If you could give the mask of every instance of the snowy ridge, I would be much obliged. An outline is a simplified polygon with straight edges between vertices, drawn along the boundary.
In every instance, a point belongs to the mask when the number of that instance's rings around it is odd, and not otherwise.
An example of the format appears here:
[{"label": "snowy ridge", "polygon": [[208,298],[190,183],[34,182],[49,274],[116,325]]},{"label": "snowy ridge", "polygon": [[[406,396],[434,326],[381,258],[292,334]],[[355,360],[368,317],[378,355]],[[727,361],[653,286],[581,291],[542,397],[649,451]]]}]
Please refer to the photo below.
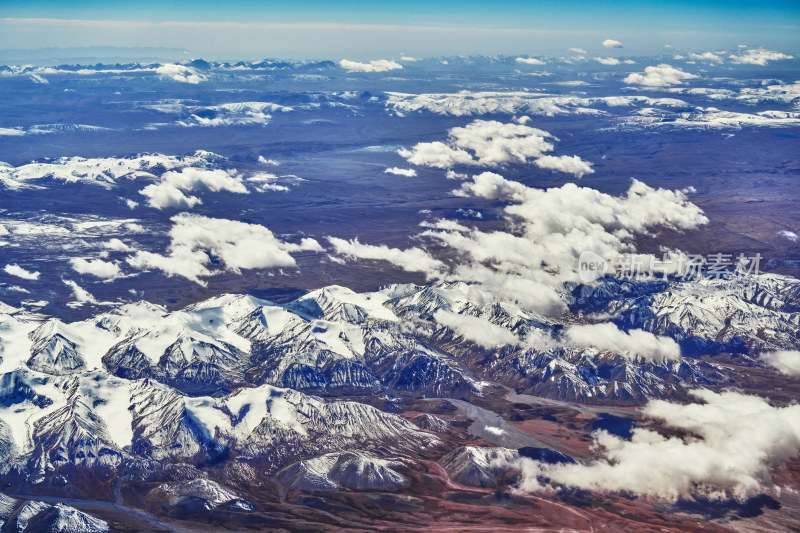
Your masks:
[{"label": "snowy ridge", "polygon": [[[7,460],[3,468],[26,468],[35,478],[67,465],[114,468],[125,462],[145,458],[168,461],[211,460],[221,454],[273,461],[276,468],[296,458],[352,450],[415,449],[437,445],[436,432],[446,431],[448,425],[437,418],[420,421],[421,428],[402,418],[359,402],[327,400],[312,394],[343,395],[407,394],[456,398],[481,394],[492,381],[525,393],[567,401],[637,404],[653,398],[685,398],[689,389],[728,383],[730,369],[694,357],[733,350],[751,354],[774,349],[796,349],[800,328],[800,282],[788,277],[765,275],[693,282],[659,282],[640,284],[611,281],[575,288],[570,295],[575,312],[558,318],[540,316],[465,283],[389,286],[362,295],[337,285],[314,291],[283,305],[243,295],[222,295],[174,312],[146,302],[124,305],[85,321],[69,323],[5,307],[0,319],[0,371],[0,451]],[[593,312],[601,312],[624,330],[642,330],[681,342],[683,358],[648,359],[571,341],[563,332],[576,324],[593,323]],[[387,465],[362,458],[336,458],[343,471],[375,472],[376,479],[393,479]],[[456,326],[461,319],[506,334],[495,346]],[[298,483],[307,478],[306,465],[291,471]],[[327,468],[327,459],[309,471]]]},{"label": "snowy ridge", "polygon": [[2,378],[16,388],[3,392],[2,421],[0,435],[8,456],[42,477],[47,470],[70,464],[114,467],[126,458],[143,453],[152,458],[182,460],[232,447],[240,456],[253,458],[271,454],[284,448],[311,453],[319,449],[319,438],[325,434],[325,447],[390,443],[395,446],[424,447],[436,444],[436,439],[399,417],[356,402],[330,402],[295,391],[263,385],[255,388],[244,388],[224,397],[186,396],[165,385],[149,380],[130,381],[99,372],[67,377],[37,377],[30,370],[19,370]]},{"label": "snowy ridge", "polygon": [[57,533],[105,533],[109,531],[109,525],[104,521],[77,510],[72,507],[62,504],[53,505],[38,501],[29,501],[25,502],[11,498],[0,492],[0,527],[5,531],[45,531]]},{"label": "snowy ridge", "polygon": [[657,105],[681,109],[691,107],[686,102],[673,98],[654,98],[639,96],[585,97],[552,95],[545,93],[521,92],[473,92],[465,91],[458,93],[420,94],[387,93],[387,107],[398,113],[409,113],[426,111],[441,115],[464,116],[491,114],[526,114],[552,116],[578,114],[587,115],[602,115],[607,112],[590,107],[600,105],[607,107],[627,107],[638,104]]},{"label": "snowy ridge", "polygon": [[452,480],[463,485],[482,487],[492,487],[497,485],[497,476],[506,470],[506,465],[519,459],[519,451],[500,447],[491,448],[485,447],[462,446],[455,449],[442,458],[439,462],[447,472]]},{"label": "snowy ridge", "polygon": [[693,338],[731,345],[742,344],[755,351],[796,348],[800,323],[800,281],[776,275],[732,276],[726,279],[715,279],[705,278],[695,283],[673,283],[666,290],[651,295],[620,299],[610,304],[607,311],[618,316],[619,321],[680,340]]},{"label": "snowy ridge", "polygon": [[409,480],[391,467],[403,466],[401,462],[379,459],[363,453],[351,452],[325,454],[319,457],[303,460],[288,467],[279,474],[280,481],[292,489],[301,490],[328,490],[344,488],[355,490],[393,490],[403,488],[409,484]]},{"label": "snowy ridge", "polygon": [[197,167],[206,168],[223,158],[210,152],[200,150],[183,158],[158,154],[146,154],[123,158],[96,158],[88,159],[80,157],[59,158],[47,163],[31,163],[17,167],[0,162],[0,185],[10,189],[31,188],[37,182],[45,178],[69,183],[74,182],[87,183],[109,188],[121,179],[156,178],[153,173],[185,167]]}]

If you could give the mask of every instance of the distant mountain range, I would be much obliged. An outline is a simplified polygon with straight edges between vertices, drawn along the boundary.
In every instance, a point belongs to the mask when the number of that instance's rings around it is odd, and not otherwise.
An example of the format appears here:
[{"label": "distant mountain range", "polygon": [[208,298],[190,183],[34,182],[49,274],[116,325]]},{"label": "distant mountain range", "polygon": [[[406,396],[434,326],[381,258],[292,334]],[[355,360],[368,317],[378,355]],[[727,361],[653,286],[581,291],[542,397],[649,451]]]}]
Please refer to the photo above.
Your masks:
[{"label": "distant mountain range", "polygon": [[166,60],[170,61],[186,59],[188,52],[181,48],[91,46],[89,47],[49,47],[33,49],[6,49],[0,50],[0,62],[7,63],[30,63],[43,66],[52,66],[68,62],[80,62],[86,64],[92,64],[100,61],[105,62],[132,61],[153,61]]}]

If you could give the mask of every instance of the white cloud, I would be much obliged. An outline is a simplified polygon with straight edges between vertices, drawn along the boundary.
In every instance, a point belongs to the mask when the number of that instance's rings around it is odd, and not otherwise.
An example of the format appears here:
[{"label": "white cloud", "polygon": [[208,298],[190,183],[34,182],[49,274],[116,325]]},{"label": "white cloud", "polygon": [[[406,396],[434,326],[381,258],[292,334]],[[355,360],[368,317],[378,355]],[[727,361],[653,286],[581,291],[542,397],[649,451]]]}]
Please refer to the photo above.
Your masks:
[{"label": "white cloud", "polygon": [[4,269],[7,274],[28,280],[38,280],[40,276],[40,272],[34,272],[28,271],[16,264],[7,264]]},{"label": "white cloud", "polygon": [[465,181],[460,188],[453,193],[459,196],[467,197],[472,196],[480,197],[492,200],[510,200],[519,202],[524,200],[528,188],[522,184],[517,182],[507,180],[501,175],[491,172],[484,172],[478,175],[473,176],[471,180]]},{"label": "white cloud", "polygon": [[611,323],[574,325],[566,329],[565,336],[571,343],[581,347],[593,347],[614,352],[634,360],[641,359],[648,361],[661,362],[667,360],[680,360],[680,347],[672,338],[657,336],[649,332],[634,329],[627,332],[621,330]]},{"label": "white cloud", "polygon": [[593,172],[591,165],[577,156],[552,156],[543,154],[553,149],[553,144],[545,139],[554,138],[547,132],[524,125],[529,117],[521,117],[514,123],[505,124],[501,122],[478,120],[464,127],[451,128],[447,144],[437,141],[417,144],[411,149],[402,149],[397,152],[410,163],[438,168],[450,168],[457,165],[465,165],[495,167],[508,163],[526,163],[532,159],[535,164],[541,168],[569,173],[579,177]]},{"label": "white cloud", "polygon": [[130,246],[125,243],[118,238],[112,238],[107,242],[103,245],[106,249],[114,251],[120,251],[126,252],[134,250]]},{"label": "white cloud", "polygon": [[486,172],[464,181],[456,193],[463,196],[474,196],[510,203],[504,210],[512,231],[501,230],[485,232],[475,229],[430,229],[421,234],[457,252],[458,262],[451,267],[446,279],[471,281],[479,284],[497,296],[515,301],[528,308],[547,314],[558,313],[565,309],[557,290],[566,282],[580,282],[578,271],[578,256],[584,251],[594,252],[608,261],[614,261],[622,251],[633,251],[632,238],[637,234],[649,234],[652,228],[663,227],[690,229],[707,222],[700,209],[688,201],[684,192],[653,188],[634,180],[626,195],[616,197],[571,184],[544,190],[531,188],[493,173]]},{"label": "white cloud", "polygon": [[466,151],[453,148],[443,142],[437,141],[435,142],[419,143],[410,150],[406,149],[402,149],[398,150],[398,154],[403,157],[410,163],[417,165],[431,166],[437,168],[449,168],[458,164],[465,164],[470,165],[475,163],[471,155]]},{"label": "white cloud", "polygon": [[622,43],[616,40],[611,39],[607,39],[602,42],[602,46],[608,48],[623,48],[623,47]]},{"label": "white cloud", "polygon": [[730,55],[730,59],[735,63],[740,64],[748,64],[766,66],[769,61],[784,60],[791,59],[794,57],[779,52],[766,50],[762,48],[758,49],[749,49],[738,55]]},{"label": "white cloud", "polygon": [[760,359],[780,372],[790,376],[800,376],[800,351],[796,350],[783,350],[781,351],[769,352],[761,355]]},{"label": "white cloud", "polygon": [[246,179],[247,182],[255,184],[255,189],[259,192],[277,191],[278,192],[286,192],[290,190],[289,186],[277,182],[288,183],[298,183],[305,180],[292,175],[284,176],[279,176],[275,174],[266,172],[259,172],[252,175]]},{"label": "white cloud", "polygon": [[543,65],[547,64],[545,62],[535,58],[531,58],[519,57],[514,60],[518,63],[530,65]]},{"label": "white cloud", "polygon": [[213,275],[219,271],[209,270],[210,255],[218,258],[226,271],[239,272],[244,269],[260,269],[295,266],[295,259],[289,254],[301,251],[323,251],[318,242],[307,237],[298,244],[281,241],[267,228],[259,225],[223,219],[210,218],[186,213],[181,213],[171,218],[173,225],[170,231],[170,244],[166,256],[144,251],[139,251],[125,260],[132,266],[139,269],[158,269],[170,276],[178,275],[201,284],[200,278]]},{"label": "white cloud", "polygon": [[548,132],[518,123],[503,123],[496,121],[477,120],[466,126],[450,129],[447,143],[438,142],[419,143],[410,150],[402,149],[397,152],[412,164],[430,166],[438,168],[449,168],[456,165],[497,166],[507,163],[523,163],[553,149],[553,145],[544,139],[553,138]]},{"label": "white cloud", "polygon": [[196,70],[192,68],[177,64],[164,64],[156,69],[156,73],[178,82],[197,84],[207,79]]},{"label": "white cloud", "polygon": [[4,293],[5,292],[17,292],[25,294],[31,294],[31,291],[28,290],[20,286],[16,285],[9,285],[3,288]]},{"label": "white cloud", "polygon": [[629,75],[624,79],[624,83],[655,87],[663,87],[673,85],[681,85],[683,80],[694,79],[698,76],[683,71],[666,64],[646,67],[644,74],[637,73],[633,73]]},{"label": "white cloud", "polygon": [[478,120],[464,127],[453,128],[448,132],[455,147],[473,152],[477,160],[477,164],[485,166],[494,166],[508,162],[524,163],[527,159],[540,156],[543,152],[552,150],[553,145],[544,140],[553,136],[542,130],[519,124],[505,124],[495,121],[486,121]]},{"label": "white cloud", "polygon": [[629,441],[602,431],[595,434],[595,441],[601,457],[589,463],[561,464],[549,465],[525,459],[516,464],[523,472],[522,490],[541,490],[540,475],[554,484],[596,491],[618,491],[670,500],[700,496],[716,499],[733,497],[742,500],[760,493],[770,481],[769,469],[800,455],[800,405],[774,407],[762,398],[728,391],[720,393],[697,389],[691,394],[703,403],[680,404],[651,400],[644,409],[642,414],[685,436],[665,435],[649,429],[635,428]]},{"label": "white cloud", "polygon": [[73,269],[80,274],[88,274],[103,279],[112,279],[121,275],[121,270],[117,264],[98,259],[72,258],[70,261]]},{"label": "white cloud", "polygon": [[202,203],[202,200],[194,196],[187,196],[181,191],[175,188],[165,184],[151,184],[138,192],[148,198],[147,204],[158,209],[172,208],[183,209],[188,209]]},{"label": "white cloud", "polygon": [[188,167],[177,171],[165,172],[161,177],[159,183],[149,185],[138,192],[148,198],[148,205],[160,209],[171,207],[186,209],[203,202],[195,196],[187,196],[183,193],[200,189],[205,189],[212,192],[226,191],[243,194],[249,193],[239,177],[232,176],[227,172],[220,169],[214,170]]},{"label": "white cloud", "polygon": [[620,64],[620,60],[610,57],[595,57],[594,60],[604,65],[610,65],[608,66],[618,65]]},{"label": "white cloud", "polygon": [[85,304],[85,303],[96,304],[98,303],[95,297],[87,291],[81,287],[75,282],[71,280],[62,280],[64,284],[71,288],[73,292],[73,296],[75,299],[74,303],[79,306]]},{"label": "white cloud", "polygon": [[425,251],[418,248],[411,248],[404,250],[389,247],[385,245],[376,245],[362,244],[356,239],[348,241],[340,238],[328,237],[329,242],[333,245],[336,253],[347,257],[374,260],[384,260],[392,263],[408,271],[432,273],[439,271],[444,265]]},{"label": "white cloud", "polygon": [[258,161],[259,163],[274,166],[278,166],[281,164],[277,161],[272,159],[268,159],[260,155],[259,154]]},{"label": "white cloud", "polygon": [[179,171],[172,171],[164,173],[161,177],[162,182],[182,190],[195,190],[201,186],[213,192],[226,191],[237,193],[247,193],[247,190],[239,177],[231,176],[228,172],[219,169],[215,170],[196,168],[184,168]]},{"label": "white cloud", "polygon": [[179,245],[173,248],[167,256],[146,251],[139,251],[134,255],[125,259],[129,265],[140,270],[160,270],[170,277],[177,275],[184,277],[201,285],[206,285],[200,278],[210,276],[214,273],[205,266],[209,259],[206,253],[201,250],[194,251],[188,247]]},{"label": "white cloud", "polygon": [[406,169],[395,167],[390,167],[392,168],[387,168],[384,172],[388,174],[392,174],[397,175],[408,177],[413,177],[417,176],[416,170],[412,169]]},{"label": "white cloud", "polygon": [[0,128],[0,136],[22,136],[27,133],[19,127],[14,128]]},{"label": "white cloud", "polygon": [[[503,208],[507,225],[488,232],[446,220],[424,223],[425,230],[416,237],[441,249],[446,262],[438,260],[422,247],[404,250],[329,238],[339,255],[355,258],[387,260],[407,270],[424,272],[429,279],[467,282],[468,291],[491,294],[497,298],[515,303],[525,309],[544,314],[558,314],[566,311],[564,283],[579,282],[578,259],[582,251],[592,251],[611,263],[622,253],[635,253],[634,239],[636,235],[651,235],[656,228],[691,229],[708,222],[700,209],[688,201],[687,191],[656,190],[634,179],[626,194],[618,197],[570,184],[545,190],[529,187],[490,171],[471,176],[449,169],[448,178],[461,180],[454,196],[483,198],[508,204]],[[414,163],[447,168],[458,162],[475,166],[492,166],[502,162],[532,160],[544,168],[552,168],[581,175],[591,168],[579,158],[543,156],[542,152],[553,147],[545,139],[548,133],[521,125],[478,120],[465,127],[451,129],[447,143],[439,142],[420,143],[411,150],[402,150],[400,154]],[[670,355],[669,347],[654,348],[646,342],[654,340],[641,333],[625,339],[629,345],[635,341],[648,348],[649,356]]]},{"label": "white cloud", "polygon": [[407,56],[401,56],[400,59],[401,61],[408,62],[413,62],[420,61],[420,58],[418,58]]},{"label": "white cloud", "polygon": [[394,61],[381,59],[382,60],[374,60],[367,63],[358,62],[347,60],[341,60],[338,64],[349,72],[382,72],[404,68],[402,65]]},{"label": "white cloud", "polygon": [[591,174],[595,171],[591,168],[591,164],[583,160],[578,156],[555,156],[545,155],[535,160],[535,164],[541,168],[555,170],[573,175],[578,178],[580,178],[587,174]]},{"label": "white cloud", "polygon": [[580,48],[569,48],[568,51],[573,53],[580,54],[587,54],[586,50],[584,50]]},{"label": "white cloud", "polygon": [[688,57],[693,60],[700,60],[709,61],[717,63],[722,63],[723,61],[722,57],[712,52],[705,52],[701,54],[694,53],[690,53]]},{"label": "white cloud", "polygon": [[436,322],[453,330],[455,334],[484,348],[495,348],[507,345],[516,345],[520,343],[519,338],[507,329],[495,324],[484,318],[447,311],[439,309],[432,315]]}]

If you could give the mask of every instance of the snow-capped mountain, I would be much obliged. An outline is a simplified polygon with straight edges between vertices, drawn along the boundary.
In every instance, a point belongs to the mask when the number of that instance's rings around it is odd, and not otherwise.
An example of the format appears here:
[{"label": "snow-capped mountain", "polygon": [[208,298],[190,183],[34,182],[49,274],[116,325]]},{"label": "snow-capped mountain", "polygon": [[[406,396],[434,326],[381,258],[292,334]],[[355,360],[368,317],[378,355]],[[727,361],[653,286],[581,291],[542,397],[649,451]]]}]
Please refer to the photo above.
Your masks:
[{"label": "snow-capped mountain", "polygon": [[327,490],[345,488],[356,490],[393,490],[406,487],[409,483],[407,478],[392,468],[402,466],[402,463],[376,458],[360,452],[345,452],[343,453],[332,453],[309,459],[300,461],[288,467],[279,475],[279,479],[288,487],[300,490]]},{"label": "snow-capped mountain", "polygon": [[109,526],[105,521],[91,516],[67,505],[61,504],[53,505],[39,501],[22,501],[12,498],[0,493],[0,528],[4,531],[31,532],[38,531],[70,532],[79,533],[104,533],[109,531]]},{"label": "snow-capped mountain", "polygon": [[663,291],[649,295],[636,296],[613,301],[607,308],[608,312],[617,315],[617,321],[629,327],[637,327],[662,335],[667,335],[692,346],[695,352],[712,351],[763,351],[796,347],[800,325],[800,281],[776,275],[756,276],[731,276],[724,279],[704,278],[694,283],[672,283]]},{"label": "snow-capped mountain", "polygon": [[[702,348],[741,347],[753,354],[772,347],[796,347],[798,335],[798,281],[778,276],[743,276],[730,281],[664,282],[639,286],[611,282],[573,292],[573,312],[560,317],[542,317],[463,283],[387,286],[366,294],[335,286],[314,291],[281,305],[245,295],[222,295],[173,312],[146,302],[124,305],[83,321],[70,323],[4,305],[0,319],[0,447],[3,477],[38,484],[61,472],[127,469],[136,475],[152,476],[152,466],[213,464],[252,465],[297,490],[396,490],[408,485],[401,458],[447,449],[445,437],[453,427],[449,421],[427,413],[414,424],[388,407],[396,397],[479,398],[509,390],[557,400],[634,405],[653,398],[685,398],[688,389],[729,383],[731,369],[695,357]],[[683,357],[655,360],[620,350],[576,344],[564,332],[575,325],[596,321],[600,311],[628,331],[638,328],[686,343]],[[499,451],[471,447],[455,450],[440,462],[454,482],[484,487],[497,484],[492,459]],[[158,488],[176,505],[203,500],[207,509],[248,506],[248,502],[224,486],[180,484],[170,474]],[[484,342],[476,331],[505,332],[494,345]],[[518,452],[511,450],[500,459],[514,461]],[[198,479],[198,473],[187,473],[186,482]]]}]

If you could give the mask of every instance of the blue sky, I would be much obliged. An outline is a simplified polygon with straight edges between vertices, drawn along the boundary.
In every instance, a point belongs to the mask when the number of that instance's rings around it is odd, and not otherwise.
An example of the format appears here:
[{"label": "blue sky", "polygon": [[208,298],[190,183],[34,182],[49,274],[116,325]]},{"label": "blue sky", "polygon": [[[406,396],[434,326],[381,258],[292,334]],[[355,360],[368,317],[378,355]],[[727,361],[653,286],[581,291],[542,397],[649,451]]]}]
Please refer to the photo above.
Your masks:
[{"label": "blue sky", "polygon": [[0,48],[36,48],[48,46],[162,46],[186,48],[196,55],[214,58],[241,56],[322,57],[355,56],[362,59],[393,54],[440,55],[463,53],[554,53],[569,47],[594,48],[606,37],[624,41],[626,54],[653,54],[666,44],[691,49],[729,48],[741,44],[772,47],[795,53],[800,47],[800,1],[743,2],[739,1],[630,1],[603,2],[507,1],[429,1],[409,0],[330,2],[311,0],[288,2],[241,1],[234,4],[204,1],[152,1],[129,2],[88,0],[68,2],[47,0],[0,1]]}]

